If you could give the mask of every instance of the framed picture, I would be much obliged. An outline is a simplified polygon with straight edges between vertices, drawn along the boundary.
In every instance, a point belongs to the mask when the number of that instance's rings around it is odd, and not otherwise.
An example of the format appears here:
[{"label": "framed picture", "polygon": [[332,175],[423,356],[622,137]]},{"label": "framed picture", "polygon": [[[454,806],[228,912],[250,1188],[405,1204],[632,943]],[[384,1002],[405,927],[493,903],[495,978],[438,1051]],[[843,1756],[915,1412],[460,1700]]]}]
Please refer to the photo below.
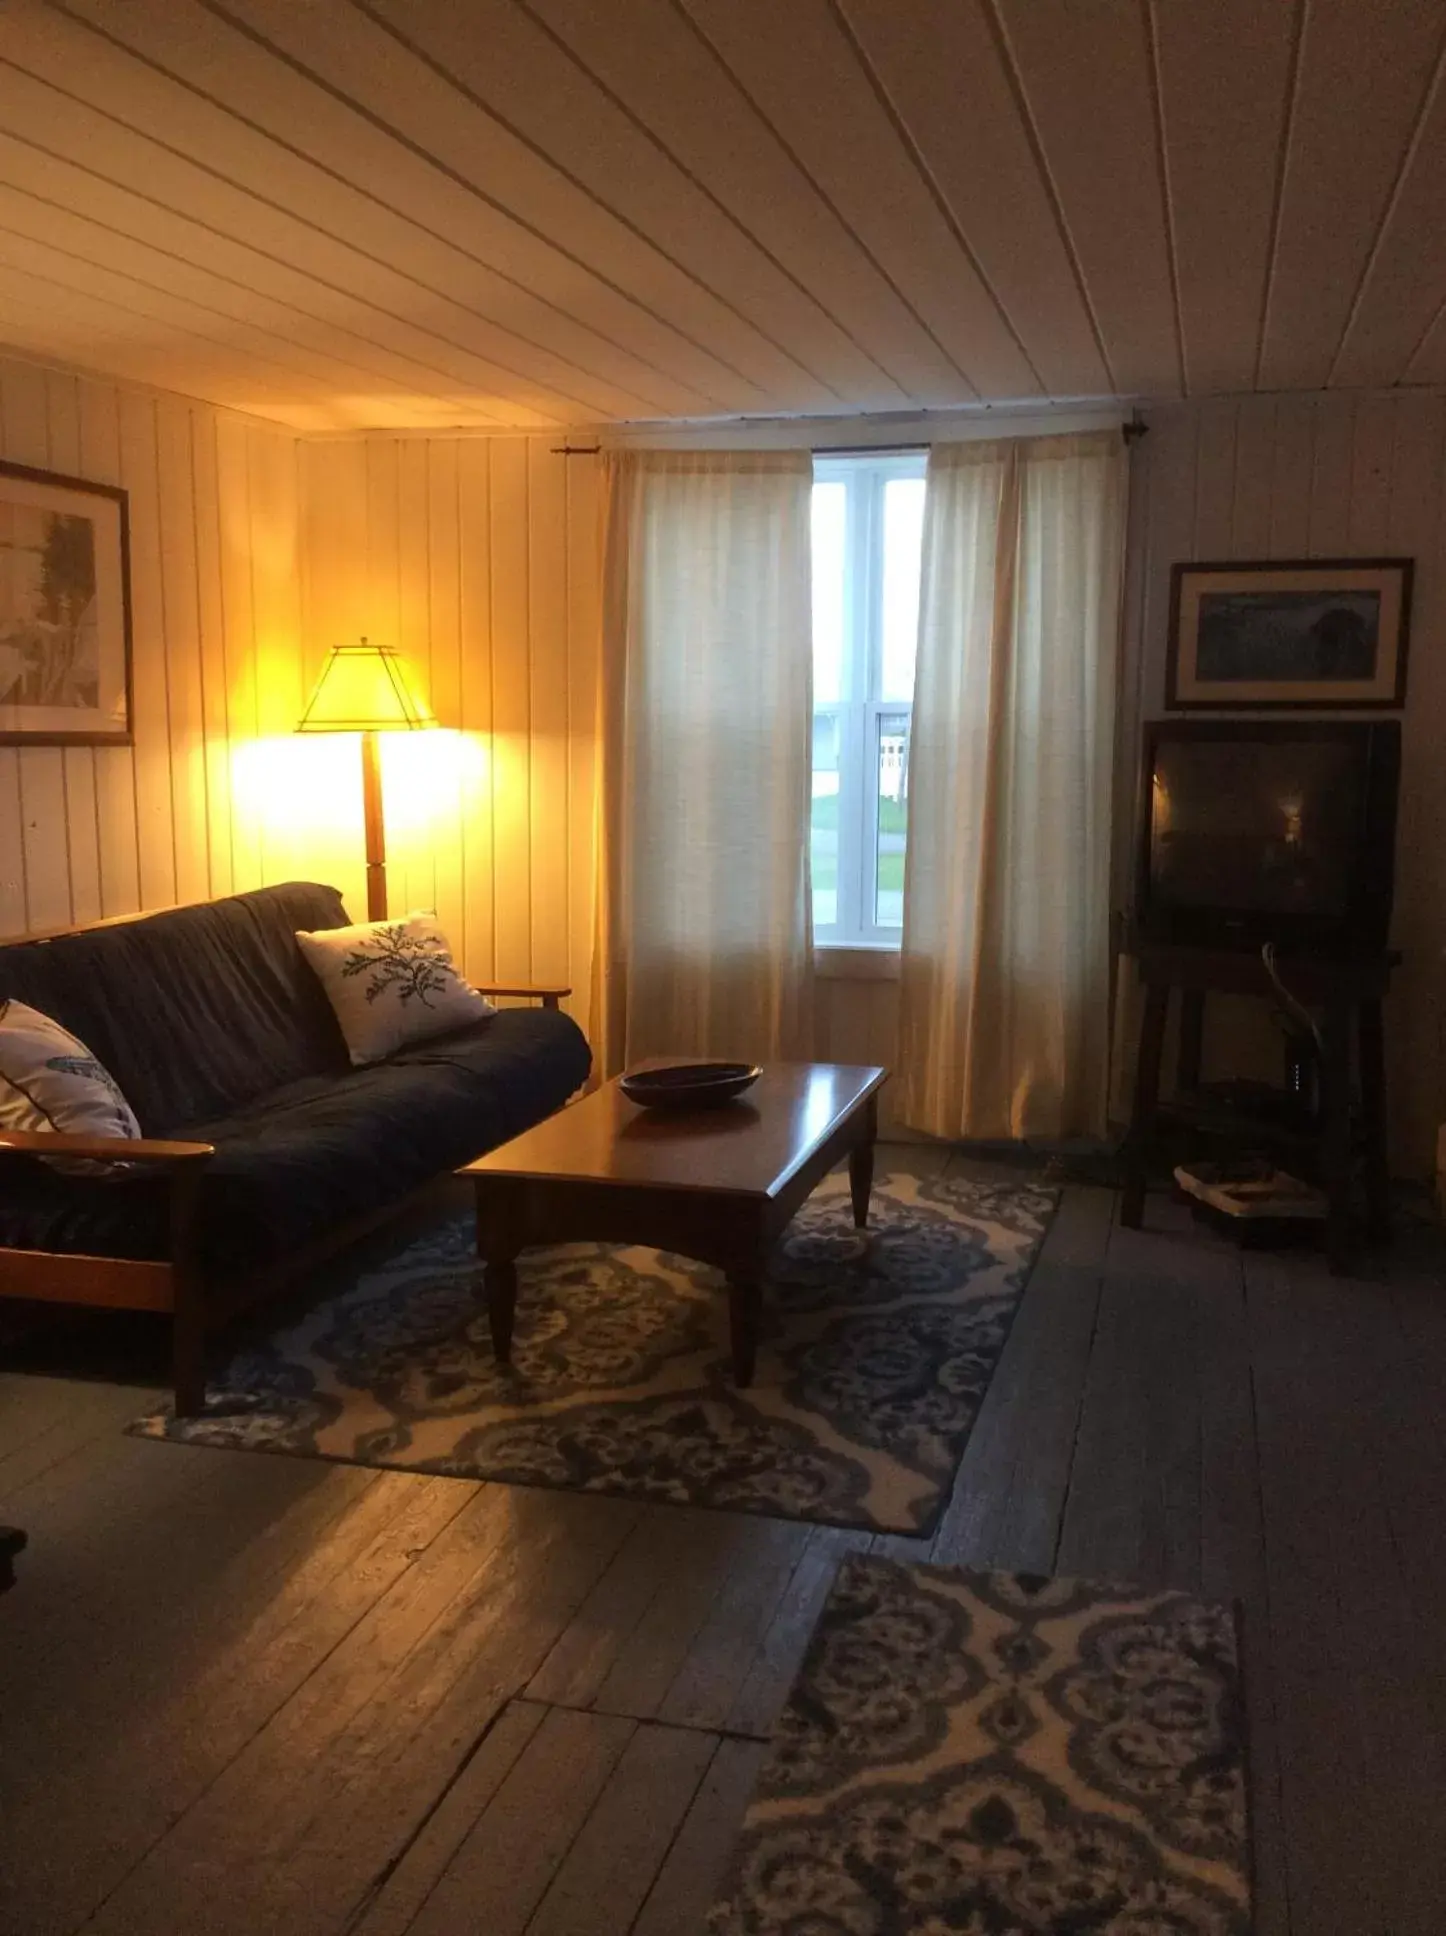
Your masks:
[{"label": "framed picture", "polygon": [[131,743],[131,633],[127,494],[123,489],[0,462],[0,744],[98,745]]},{"label": "framed picture", "polygon": [[1409,613],[1413,566],[1410,559],[1352,559],[1333,561],[1182,563],[1172,569],[1166,704],[1170,707],[1224,710],[1400,708],[1405,700]]}]

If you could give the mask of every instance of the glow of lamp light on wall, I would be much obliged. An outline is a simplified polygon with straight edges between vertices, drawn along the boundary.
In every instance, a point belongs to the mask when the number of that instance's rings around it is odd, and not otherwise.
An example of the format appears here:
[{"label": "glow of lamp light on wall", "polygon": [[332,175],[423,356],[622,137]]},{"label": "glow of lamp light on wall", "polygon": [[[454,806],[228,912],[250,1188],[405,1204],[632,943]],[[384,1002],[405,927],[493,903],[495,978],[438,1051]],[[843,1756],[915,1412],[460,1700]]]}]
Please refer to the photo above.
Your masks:
[{"label": "glow of lamp light on wall", "polygon": [[404,841],[428,837],[459,811],[463,793],[486,783],[490,763],[486,741],[475,735],[441,727],[424,735],[400,734],[387,736],[380,749],[388,802],[388,828]]},{"label": "glow of lamp light on wall", "polygon": [[361,799],[356,744],[346,736],[306,743],[290,732],[233,743],[231,761],[233,809],[239,819],[273,844],[283,832],[289,833],[288,847],[306,840],[328,850],[342,839],[354,840]]},{"label": "glow of lamp light on wall", "polygon": [[[230,765],[235,820],[264,849],[266,878],[298,877],[328,879],[342,886],[359,856],[363,807],[358,734],[302,735],[291,732],[233,742]],[[454,835],[469,801],[485,800],[490,789],[491,755],[487,739],[446,727],[421,734],[387,734],[379,753],[386,791],[388,836],[398,857],[404,859]]]}]

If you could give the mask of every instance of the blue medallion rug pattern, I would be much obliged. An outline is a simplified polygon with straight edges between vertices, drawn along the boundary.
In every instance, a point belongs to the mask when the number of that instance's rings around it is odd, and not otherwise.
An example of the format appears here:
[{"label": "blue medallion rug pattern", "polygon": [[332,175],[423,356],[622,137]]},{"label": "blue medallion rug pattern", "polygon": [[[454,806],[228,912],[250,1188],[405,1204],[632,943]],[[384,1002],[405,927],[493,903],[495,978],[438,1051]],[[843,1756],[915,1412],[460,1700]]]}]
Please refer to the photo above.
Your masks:
[{"label": "blue medallion rug pattern", "polygon": [[209,1389],[205,1414],[181,1421],[160,1413],[129,1428],[151,1437],[751,1512],[887,1532],[926,1533],[936,1524],[1056,1198],[1041,1186],[920,1179],[902,1174],[876,1181],[866,1234],[853,1229],[844,1178],[828,1177],[784,1234],[770,1276],[755,1382],[743,1393],[732,1384],[723,1279],[684,1257],[639,1247],[581,1243],[525,1253],[521,1261],[512,1366],[498,1366],[491,1350],[470,1217],[444,1223],[268,1339],[238,1353]]},{"label": "blue medallion rug pattern", "polygon": [[1251,1926],[1242,1703],[1232,1611],[1185,1595],[1030,1576],[962,1573],[855,1555],[843,1562],[761,1772],[722,1897],[708,1924],[713,1936],[1057,1936],[1247,1936]]}]

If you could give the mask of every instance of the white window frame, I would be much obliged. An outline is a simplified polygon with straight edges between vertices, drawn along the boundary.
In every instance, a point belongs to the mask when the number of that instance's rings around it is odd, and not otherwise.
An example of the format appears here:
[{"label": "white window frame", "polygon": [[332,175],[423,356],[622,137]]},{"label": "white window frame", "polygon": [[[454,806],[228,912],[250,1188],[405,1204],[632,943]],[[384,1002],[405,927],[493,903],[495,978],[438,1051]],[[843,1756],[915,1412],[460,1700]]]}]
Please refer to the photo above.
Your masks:
[{"label": "white window frame", "polygon": [[847,489],[843,619],[844,633],[839,700],[814,703],[814,717],[832,716],[838,720],[839,786],[836,921],[814,927],[815,944],[821,948],[869,948],[898,951],[903,929],[875,922],[878,843],[877,745],[883,719],[900,714],[911,716],[912,701],[882,699],[884,491],[889,481],[926,477],[926,452],[873,452],[836,458],[820,452],[814,459],[814,483],[843,483]]}]

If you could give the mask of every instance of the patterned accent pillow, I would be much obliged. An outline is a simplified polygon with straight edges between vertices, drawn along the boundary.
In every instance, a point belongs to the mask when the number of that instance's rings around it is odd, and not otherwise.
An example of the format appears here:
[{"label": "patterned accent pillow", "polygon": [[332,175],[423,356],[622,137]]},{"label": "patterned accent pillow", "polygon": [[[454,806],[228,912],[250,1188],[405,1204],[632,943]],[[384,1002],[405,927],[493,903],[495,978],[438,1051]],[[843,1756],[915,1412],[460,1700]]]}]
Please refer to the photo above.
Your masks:
[{"label": "patterned accent pillow", "polygon": [[[138,1120],[113,1078],[83,1043],[48,1016],[13,999],[0,1003],[0,1129],[134,1139],[142,1135]],[[88,1174],[120,1174],[132,1167],[123,1163],[103,1164],[75,1158],[42,1158],[57,1170]]]},{"label": "patterned accent pillow", "polygon": [[492,1004],[468,985],[455,966],[443,931],[431,913],[413,912],[402,919],[296,934],[306,959],[318,977],[336,1015],[354,1066],[379,1061],[405,1045],[465,1027],[496,1012]]}]

